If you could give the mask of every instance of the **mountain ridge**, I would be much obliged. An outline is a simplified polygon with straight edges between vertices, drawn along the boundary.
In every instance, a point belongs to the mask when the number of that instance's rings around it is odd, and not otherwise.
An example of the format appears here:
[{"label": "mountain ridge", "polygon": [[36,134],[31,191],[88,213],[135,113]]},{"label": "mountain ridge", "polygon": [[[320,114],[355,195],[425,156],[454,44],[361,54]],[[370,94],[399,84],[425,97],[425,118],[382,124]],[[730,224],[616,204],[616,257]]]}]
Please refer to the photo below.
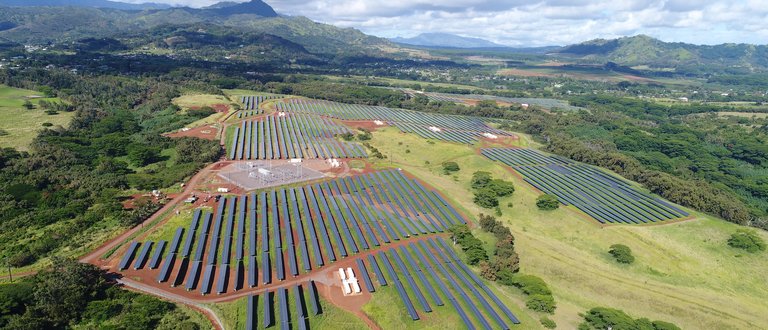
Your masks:
[{"label": "mountain ridge", "polygon": [[468,37],[447,33],[422,33],[414,37],[408,38],[399,37],[393,38],[389,40],[397,43],[410,45],[430,47],[459,48],[503,48],[508,46],[495,43],[484,39],[472,37]]}]

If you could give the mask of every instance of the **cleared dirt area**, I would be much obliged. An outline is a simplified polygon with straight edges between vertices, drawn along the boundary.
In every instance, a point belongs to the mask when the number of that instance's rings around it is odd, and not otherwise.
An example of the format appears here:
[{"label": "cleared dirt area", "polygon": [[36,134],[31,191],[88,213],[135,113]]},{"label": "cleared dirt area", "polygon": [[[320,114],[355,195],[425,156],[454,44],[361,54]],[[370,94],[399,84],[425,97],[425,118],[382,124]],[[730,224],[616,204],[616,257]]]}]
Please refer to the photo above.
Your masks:
[{"label": "cleared dirt area", "polygon": [[206,125],[185,130],[181,130],[173,133],[169,133],[165,135],[172,138],[185,137],[194,137],[211,140],[216,140],[219,130],[218,123],[213,125]]}]

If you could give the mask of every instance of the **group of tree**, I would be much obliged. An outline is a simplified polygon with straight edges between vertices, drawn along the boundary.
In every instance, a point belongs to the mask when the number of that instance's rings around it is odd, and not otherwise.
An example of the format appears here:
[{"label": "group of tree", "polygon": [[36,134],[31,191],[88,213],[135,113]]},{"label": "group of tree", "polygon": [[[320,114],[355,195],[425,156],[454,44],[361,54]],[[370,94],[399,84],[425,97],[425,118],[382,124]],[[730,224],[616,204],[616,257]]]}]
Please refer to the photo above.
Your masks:
[{"label": "group of tree", "polygon": [[620,330],[681,330],[676,324],[663,321],[652,321],[646,318],[635,319],[620,310],[611,308],[601,307],[595,307],[588,311],[584,316],[585,321],[579,325],[578,330],[603,330],[607,329]]},{"label": "group of tree", "polygon": [[473,173],[471,181],[471,186],[475,191],[473,200],[475,204],[485,208],[494,208],[499,206],[499,198],[511,195],[515,190],[513,183],[499,179],[494,179],[489,172],[479,171]]},{"label": "group of tree", "polygon": [[[133,224],[137,222],[138,211],[124,210],[119,201],[120,192],[130,188],[144,190],[166,188],[190,176],[207,163],[216,160],[220,152],[218,142],[191,138],[178,140],[163,137],[161,133],[179,129],[200,118],[181,113],[171,102],[190,81],[183,73],[160,77],[147,77],[131,79],[106,75],[76,75],[64,70],[27,69],[14,71],[0,71],[0,82],[14,87],[30,89],[47,86],[56,91],[57,96],[73,107],[76,113],[69,127],[44,129],[32,143],[28,152],[0,151],[0,211],[0,259],[7,260],[15,267],[28,265],[60,248],[79,249],[90,241],[90,229],[96,227]],[[160,150],[166,150],[168,154],[176,153],[178,157],[172,161],[160,154]],[[67,226],[55,225],[66,220]],[[152,162],[152,167],[142,168]]]},{"label": "group of tree", "polygon": [[93,265],[80,263],[76,260],[53,257],[51,268],[16,282],[0,285],[0,329],[16,330],[35,329],[103,328],[124,329],[200,329],[202,325],[190,319],[174,305],[149,296],[130,292],[119,288],[106,272]]}]

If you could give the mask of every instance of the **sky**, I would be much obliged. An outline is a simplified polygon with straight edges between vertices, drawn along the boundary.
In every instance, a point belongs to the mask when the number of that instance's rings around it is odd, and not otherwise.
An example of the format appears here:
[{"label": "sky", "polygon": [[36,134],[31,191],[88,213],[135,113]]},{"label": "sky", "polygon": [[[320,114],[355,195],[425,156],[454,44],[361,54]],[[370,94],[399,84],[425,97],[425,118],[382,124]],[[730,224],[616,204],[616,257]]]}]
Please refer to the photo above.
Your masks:
[{"label": "sky", "polygon": [[[595,0],[591,1],[569,0],[265,0],[280,14],[309,17],[313,20],[342,27],[354,27],[366,33],[382,37],[410,37],[426,32],[442,32],[481,38],[509,46],[540,46],[573,44],[597,38],[613,38],[644,34],[670,42],[683,42],[699,44],[742,43],[768,44],[768,7],[765,0]],[[152,2],[198,7],[213,4],[218,0],[153,0]],[[149,0],[120,0],[124,2],[146,2]]]}]

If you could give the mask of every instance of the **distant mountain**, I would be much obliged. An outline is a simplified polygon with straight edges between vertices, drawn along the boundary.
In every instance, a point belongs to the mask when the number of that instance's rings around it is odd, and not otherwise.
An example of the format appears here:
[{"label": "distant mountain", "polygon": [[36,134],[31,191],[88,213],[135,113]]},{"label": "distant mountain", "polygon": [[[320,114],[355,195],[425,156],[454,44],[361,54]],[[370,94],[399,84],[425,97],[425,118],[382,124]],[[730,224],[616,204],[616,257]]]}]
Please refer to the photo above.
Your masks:
[{"label": "distant mountain", "polygon": [[415,37],[407,38],[398,37],[390,39],[391,41],[402,44],[411,45],[430,47],[449,48],[500,48],[507,47],[484,39],[468,37],[445,33],[423,33]]},{"label": "distant mountain", "polygon": [[[195,24],[202,26],[204,30],[212,30],[216,27],[230,28],[238,32],[260,35],[272,35],[301,46],[312,54],[364,54],[381,55],[381,49],[393,49],[393,44],[385,39],[367,35],[353,28],[340,28],[326,24],[317,23],[304,17],[277,16],[273,9],[261,1],[256,0],[246,3],[227,3],[211,8],[194,9],[185,7],[174,7],[166,9],[137,11],[119,10],[108,8],[76,7],[46,7],[42,6],[6,7],[0,9],[0,39],[23,44],[68,43],[87,38],[114,38],[118,39],[127,34],[142,34],[160,26],[183,27]],[[217,37],[205,43],[220,42],[225,39]],[[269,39],[282,46],[282,41],[277,39]]]},{"label": "distant mountain", "polygon": [[686,69],[707,67],[711,69],[717,69],[729,71],[751,72],[768,70],[768,45],[737,44],[705,45],[698,45],[676,42],[672,43],[663,41],[644,35],[614,39],[597,39],[565,47],[555,52],[558,55],[590,61],[611,62],[626,66],[647,66],[653,69],[669,68]]},{"label": "distant mountain", "polygon": [[22,7],[45,6],[66,6],[83,7],[106,8],[125,10],[134,10],[161,9],[169,8],[172,6],[165,4],[152,3],[132,4],[117,1],[101,0],[0,0],[0,6]]},{"label": "distant mountain", "polygon": [[205,11],[215,13],[219,15],[227,16],[241,14],[252,14],[264,17],[277,17],[278,15],[272,7],[260,0],[253,0],[245,3],[225,2],[221,3],[202,9]]}]

